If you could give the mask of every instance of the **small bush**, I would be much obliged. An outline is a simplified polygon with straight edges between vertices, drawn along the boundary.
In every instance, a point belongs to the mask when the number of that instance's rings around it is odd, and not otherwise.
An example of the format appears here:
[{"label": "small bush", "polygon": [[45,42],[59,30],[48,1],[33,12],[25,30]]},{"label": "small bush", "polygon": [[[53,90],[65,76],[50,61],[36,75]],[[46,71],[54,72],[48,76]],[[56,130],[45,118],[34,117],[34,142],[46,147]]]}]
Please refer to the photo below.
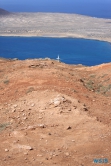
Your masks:
[{"label": "small bush", "polygon": [[34,89],[33,87],[29,87],[31,88],[27,89],[26,93],[29,93],[35,90]]},{"label": "small bush", "polygon": [[6,130],[4,129],[10,124],[8,123],[3,123],[5,124],[0,124],[0,133],[2,130]]},{"label": "small bush", "polygon": [[90,75],[90,78],[95,78],[96,76],[97,75],[94,74]]},{"label": "small bush", "polygon": [[4,82],[3,80],[4,84],[9,84],[9,80],[4,80]]},{"label": "small bush", "polygon": [[111,91],[111,84],[107,85],[109,86],[105,86],[99,85],[97,91],[95,91],[99,93],[106,94],[110,89]]},{"label": "small bush", "polygon": [[102,78],[108,75],[109,74],[104,74],[100,77]]},{"label": "small bush", "polygon": [[86,88],[90,90],[93,90],[94,88],[94,82],[91,80],[89,80],[85,85]]}]

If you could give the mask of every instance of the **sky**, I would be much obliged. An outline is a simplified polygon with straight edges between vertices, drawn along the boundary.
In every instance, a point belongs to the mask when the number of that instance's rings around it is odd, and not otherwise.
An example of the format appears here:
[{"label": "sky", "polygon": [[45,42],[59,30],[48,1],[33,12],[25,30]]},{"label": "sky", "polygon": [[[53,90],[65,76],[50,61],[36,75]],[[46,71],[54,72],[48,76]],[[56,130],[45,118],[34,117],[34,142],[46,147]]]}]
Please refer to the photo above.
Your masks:
[{"label": "sky", "polygon": [[80,14],[87,15],[95,17],[111,18],[111,0],[0,0],[0,8],[2,8],[9,11],[14,12],[51,12],[68,13],[75,13]]}]

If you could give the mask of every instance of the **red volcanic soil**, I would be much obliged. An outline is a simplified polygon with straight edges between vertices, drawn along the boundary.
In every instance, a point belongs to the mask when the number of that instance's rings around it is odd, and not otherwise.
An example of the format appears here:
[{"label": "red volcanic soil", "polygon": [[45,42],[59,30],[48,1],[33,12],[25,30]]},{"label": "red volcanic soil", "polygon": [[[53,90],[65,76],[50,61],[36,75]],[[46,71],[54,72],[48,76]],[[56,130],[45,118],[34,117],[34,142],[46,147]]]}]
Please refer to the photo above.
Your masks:
[{"label": "red volcanic soil", "polygon": [[[80,65],[68,65],[49,59],[27,60],[23,61],[15,60],[9,60],[1,59],[0,62],[0,152],[0,166],[54,166],[95,166],[94,159],[103,159],[102,161],[108,160],[107,164],[111,164],[111,63],[92,67],[87,67]],[[106,165],[104,162],[102,165]]]}]

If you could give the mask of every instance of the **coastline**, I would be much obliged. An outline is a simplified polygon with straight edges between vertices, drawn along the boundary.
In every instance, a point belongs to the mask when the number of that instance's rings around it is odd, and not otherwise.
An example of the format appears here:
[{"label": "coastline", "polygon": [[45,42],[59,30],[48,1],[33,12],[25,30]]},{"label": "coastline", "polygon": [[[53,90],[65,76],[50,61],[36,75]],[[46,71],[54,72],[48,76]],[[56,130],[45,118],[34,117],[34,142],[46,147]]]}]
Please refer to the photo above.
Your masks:
[{"label": "coastline", "polygon": [[80,64],[88,66],[93,66],[98,65],[103,63],[107,63],[111,62],[111,45],[107,42],[97,40],[78,38],[64,38],[34,37],[9,37],[5,36],[7,37],[0,37],[1,47],[1,57],[4,57],[15,60],[20,59],[20,60],[31,59],[45,58],[48,57],[52,59],[56,59],[58,54],[60,55],[61,61],[62,62],[68,64]]},{"label": "coastline", "polygon": [[49,38],[71,38],[76,39],[74,38],[80,39],[84,39],[91,40],[100,41],[107,42],[111,44],[111,39],[107,39],[93,38],[89,38],[86,36],[87,37],[79,36],[75,36],[71,35],[73,36],[69,35],[34,35],[20,34],[22,35],[14,34],[7,34],[9,35],[4,34],[2,35],[0,35],[0,37],[41,37],[46,38],[44,37]]},{"label": "coastline", "polygon": [[26,37],[45,37],[62,38],[66,37],[67,38],[79,38],[97,40],[101,41],[110,42],[111,44],[111,35],[110,31],[111,27],[111,19],[96,18],[94,17],[86,16],[75,14],[54,13],[17,13],[8,16],[0,17],[0,36],[7,36]]}]

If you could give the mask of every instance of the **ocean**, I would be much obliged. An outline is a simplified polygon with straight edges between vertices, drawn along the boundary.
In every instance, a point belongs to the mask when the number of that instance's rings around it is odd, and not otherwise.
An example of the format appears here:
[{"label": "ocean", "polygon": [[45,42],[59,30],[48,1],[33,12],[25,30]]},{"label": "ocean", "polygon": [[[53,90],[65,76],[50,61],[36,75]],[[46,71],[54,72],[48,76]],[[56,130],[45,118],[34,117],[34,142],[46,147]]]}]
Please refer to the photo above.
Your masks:
[{"label": "ocean", "polygon": [[27,59],[40,58],[45,58],[47,57],[52,59],[56,59],[59,54],[61,61],[62,62],[69,64],[80,64],[90,66],[98,65],[104,63],[111,62],[111,43],[101,41],[85,39],[71,38],[58,38],[40,37],[0,37],[0,57],[7,58],[17,58],[21,60]]}]

